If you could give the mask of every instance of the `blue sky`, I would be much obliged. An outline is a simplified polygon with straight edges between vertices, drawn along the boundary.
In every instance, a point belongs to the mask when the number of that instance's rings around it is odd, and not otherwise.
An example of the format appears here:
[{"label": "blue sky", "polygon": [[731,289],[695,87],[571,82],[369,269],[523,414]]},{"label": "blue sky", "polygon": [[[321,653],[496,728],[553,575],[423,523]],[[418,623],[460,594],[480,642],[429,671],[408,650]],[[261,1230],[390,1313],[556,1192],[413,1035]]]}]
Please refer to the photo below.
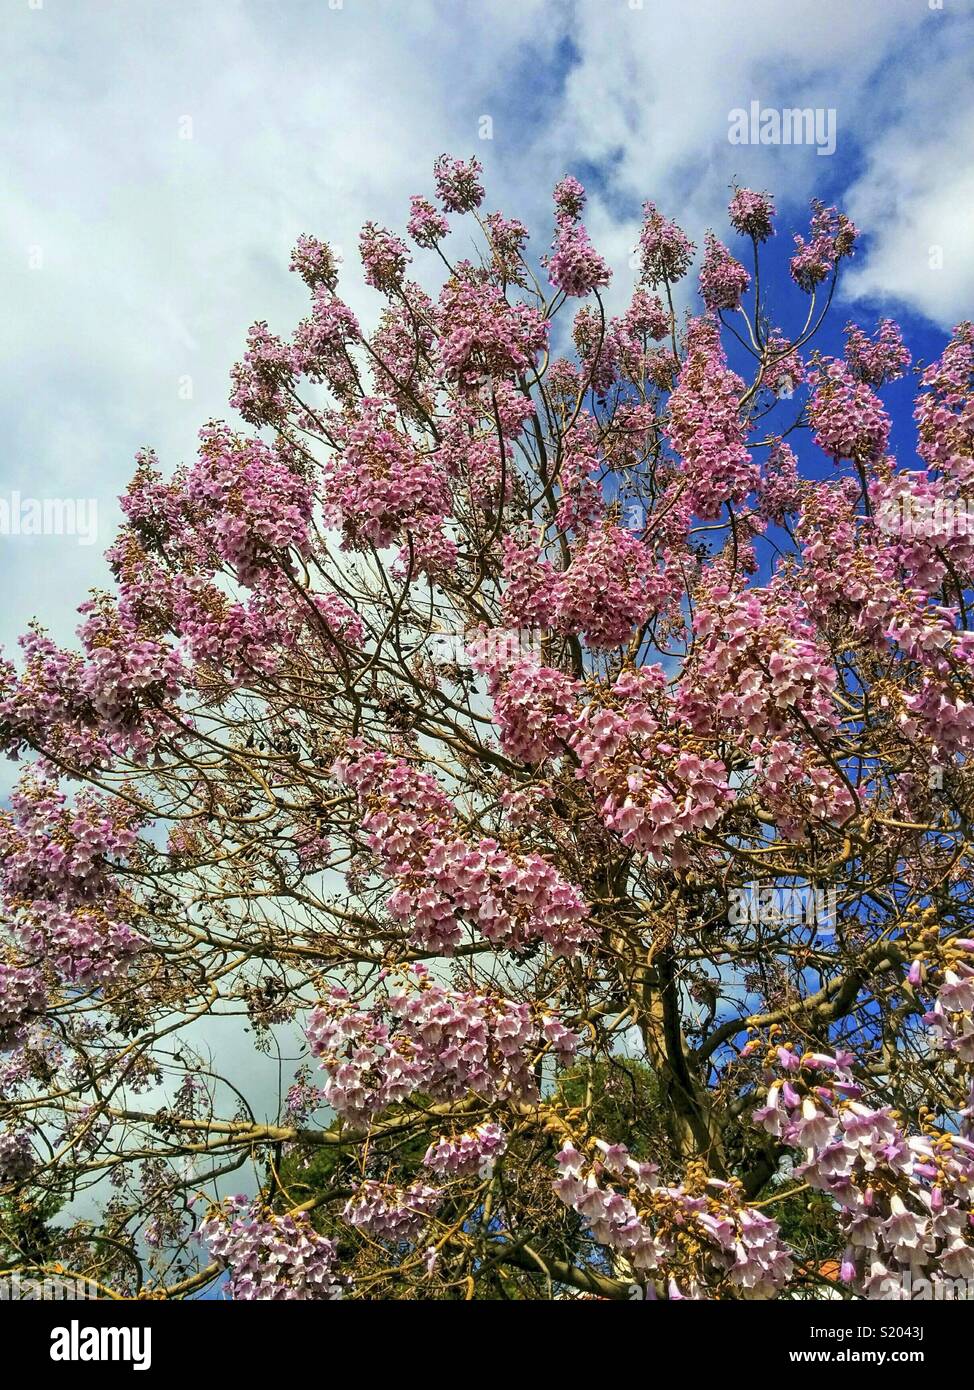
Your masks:
[{"label": "blue sky", "polygon": [[[866,231],[822,346],[836,352],[849,317],[871,328],[880,312],[898,316],[916,357],[935,357],[951,325],[974,314],[974,0],[675,0],[300,0],[0,0],[0,154],[4,192],[0,231],[0,420],[0,497],[97,498],[101,526],[96,546],[56,537],[0,537],[0,644],[10,648],[33,614],[68,641],[87,588],[108,582],[103,560],[137,448],[153,446],[168,469],[192,456],[201,423],[226,414],[229,371],[255,318],[284,333],[306,312],[303,286],[287,269],[290,249],[302,231],[328,239],[349,253],[342,290],[364,322],[374,322],[376,296],[361,286],[353,253],[359,228],[368,217],[402,229],[411,192],[430,192],[437,154],[476,155],[486,167],[487,203],[527,222],[538,254],[551,234],[550,188],[566,171],[590,189],[586,225],[614,271],[608,307],[622,308],[635,278],[630,262],[643,200],[652,199],[701,245],[708,225],[729,239],[723,214],[732,180],[774,192],[783,232],[803,229],[811,196],[839,203]],[[738,146],[728,142],[728,113],[757,99],[763,106],[835,109],[838,144],[829,157],[808,146]],[[800,321],[805,300],[786,283],[790,236],[772,244],[770,289],[785,329]],[[886,390],[901,459],[912,454],[910,382]],[[250,1043],[226,1041],[231,1025],[208,1022],[208,1036],[232,1076],[234,1049],[256,1064]],[[264,1058],[253,1088],[270,1114],[277,1103],[277,1060]],[[415,272],[432,289],[438,282],[437,262],[417,252]],[[942,269],[930,269],[930,247],[942,248]]]},{"label": "blue sky", "polygon": [[[485,165],[489,204],[527,221],[538,253],[550,235],[549,188],[564,172],[575,172],[589,187],[588,228],[615,270],[609,307],[620,308],[634,280],[630,262],[642,200],[652,198],[701,245],[708,225],[729,236],[722,215],[732,179],[775,193],[784,229],[802,228],[810,196],[839,202],[869,233],[845,281],[828,348],[850,316],[870,327],[881,311],[900,316],[916,356],[932,358],[952,324],[974,313],[974,86],[971,82],[973,0],[441,0],[2,0],[0,123],[5,191],[0,250],[5,330],[0,340],[1,496],[97,497],[101,531],[94,547],[57,537],[0,537],[0,643],[10,646],[33,613],[66,640],[86,589],[107,579],[102,559],[137,448],[153,445],[167,469],[192,455],[199,425],[226,413],[228,371],[254,318],[288,331],[305,311],[302,287],[286,269],[291,245],[303,230],[336,242],[350,253],[343,291],[367,322],[376,301],[358,282],[353,255],[358,226],[368,217],[402,228],[411,192],[430,191],[432,161],[442,151],[479,157]],[[756,100],[764,105],[834,108],[838,141],[831,157],[809,146],[739,146],[728,142],[728,112]],[[910,450],[909,387],[891,391],[899,448]],[[802,305],[783,285],[784,237],[773,250],[786,328]],[[418,254],[416,274],[435,286],[436,264]],[[932,246],[942,247],[942,269],[929,267]]]}]

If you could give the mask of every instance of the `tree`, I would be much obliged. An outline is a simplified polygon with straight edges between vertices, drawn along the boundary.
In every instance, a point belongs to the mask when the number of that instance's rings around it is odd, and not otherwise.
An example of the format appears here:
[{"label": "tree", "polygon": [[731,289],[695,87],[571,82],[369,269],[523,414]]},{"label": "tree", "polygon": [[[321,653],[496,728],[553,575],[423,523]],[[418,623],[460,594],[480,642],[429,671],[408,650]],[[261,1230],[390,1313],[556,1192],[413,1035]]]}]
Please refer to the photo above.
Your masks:
[{"label": "tree", "polygon": [[[110,559],[116,588],[81,605],[80,650],[62,651],[36,626],[0,677],[0,741],[27,765],[0,825],[5,938],[0,961],[0,1191],[64,1210],[82,1193],[101,1204],[101,1218],[45,1230],[44,1255],[115,1289],[191,1297],[221,1273],[235,1298],[761,1297],[815,1293],[827,1258],[848,1296],[899,1297],[903,1278],[974,1276],[970,1212],[974,977],[970,910],[971,567],[963,492],[974,469],[974,330],[964,324],[918,382],[918,458],[906,469],[888,453],[890,418],[878,392],[911,366],[899,329],[886,319],[871,338],[851,324],[842,358],[810,348],[859,233],[844,214],[818,204],[791,260],[790,328],[773,323],[763,263],[777,214],[767,194],[736,189],[728,214],[753,268],[710,234],[700,275],[701,304],[678,312],[695,247],[651,202],[643,209],[637,289],[618,317],[603,307],[610,272],[581,224],[585,193],[572,177],[557,184],[552,254],[532,261],[521,222],[483,211],[479,164],[442,157],[434,169],[439,203],[414,197],[407,232],[444,281],[435,300],[408,276],[412,252],[395,233],[368,222],[359,242],[364,277],[384,306],[369,332],[338,295],[338,261],[326,244],[302,236],[291,263],[311,291],[310,315],[287,340],[255,324],[230,399],[250,429],[207,423],[196,462],[166,479],[150,452],[140,455]],[[228,1017],[255,1049],[307,1050],[277,1115],[263,1116],[245,1067],[214,1063],[212,1020]],[[479,260],[448,260],[449,218],[479,228]],[[237,1177],[252,1195],[219,1200]]]}]

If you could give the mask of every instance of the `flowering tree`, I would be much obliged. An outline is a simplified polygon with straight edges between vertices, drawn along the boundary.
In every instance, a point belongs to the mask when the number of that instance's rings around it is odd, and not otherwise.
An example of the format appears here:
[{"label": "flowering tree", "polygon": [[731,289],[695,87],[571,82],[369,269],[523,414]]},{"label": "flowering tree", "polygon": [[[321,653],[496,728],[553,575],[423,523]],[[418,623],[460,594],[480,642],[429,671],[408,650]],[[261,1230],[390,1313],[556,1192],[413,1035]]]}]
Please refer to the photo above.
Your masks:
[{"label": "flowering tree", "polygon": [[[736,190],[728,218],[748,266],[709,234],[693,311],[678,312],[695,247],[651,202],[644,207],[637,288],[619,317],[603,309],[610,271],[586,235],[583,188],[570,176],[555,187],[552,252],[532,261],[521,222],[483,210],[479,166],[442,157],[434,168],[438,202],[414,197],[407,234],[443,282],[435,299],[410,278],[409,244],[370,222],[359,241],[364,277],[385,305],[367,330],[339,295],[337,260],[326,244],[302,236],[291,265],[309,287],[312,308],[289,341],[256,324],[233,376],[232,404],[252,429],[206,424],[196,462],[167,479],[145,452],[122,504],[127,521],[108,554],[117,587],[81,605],[80,650],[62,651],[37,627],[0,672],[0,742],[26,767],[0,823],[0,1249],[6,1269],[73,1271],[116,1293],[193,1294],[222,1274],[234,1298],[730,1298],[851,1294],[894,1299],[913,1281],[974,1276],[971,1074],[974,1044],[967,752],[974,737],[969,606],[974,546],[954,514],[974,471],[974,331],[965,324],[918,383],[919,460],[897,464],[879,389],[911,364],[896,325],[849,329],[842,359],[809,348],[859,233],[844,215],[818,204],[791,261],[794,323],[771,322],[759,266],[776,214],[767,194]],[[246,1066],[224,1075],[218,1040],[233,1031],[260,1051],[304,1049],[275,1115],[250,1093]],[[479,258],[451,262],[444,238],[461,215],[479,230]]]}]

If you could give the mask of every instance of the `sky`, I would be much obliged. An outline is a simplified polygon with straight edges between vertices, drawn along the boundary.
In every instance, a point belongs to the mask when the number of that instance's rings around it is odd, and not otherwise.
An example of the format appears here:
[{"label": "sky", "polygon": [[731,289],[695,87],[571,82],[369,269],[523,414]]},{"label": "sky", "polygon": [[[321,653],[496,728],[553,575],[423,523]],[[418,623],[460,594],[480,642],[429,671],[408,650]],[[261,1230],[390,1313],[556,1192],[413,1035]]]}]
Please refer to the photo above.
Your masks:
[{"label": "sky", "polygon": [[[368,323],[378,306],[357,279],[353,248],[367,217],[402,229],[411,192],[430,192],[432,160],[443,151],[484,162],[489,205],[522,218],[541,253],[551,231],[550,188],[563,173],[575,173],[589,188],[588,229],[615,271],[609,306],[621,308],[635,279],[631,261],[642,201],[651,198],[701,245],[707,226],[720,230],[732,181],[774,192],[784,228],[802,229],[812,195],[840,204],[869,233],[843,285],[836,326],[853,316],[870,327],[881,311],[901,316],[917,355],[931,358],[974,303],[974,82],[974,0],[403,0],[0,0],[0,154],[4,193],[0,232],[0,285],[5,323],[0,340],[0,499],[96,499],[98,537],[0,535],[0,643],[8,649],[33,615],[66,641],[88,588],[108,580],[104,560],[137,448],[153,446],[167,470],[192,457],[200,424],[228,414],[228,373],[255,318],[288,332],[304,314],[304,289],[286,267],[296,236],[307,231],[345,248],[349,264],[342,291]],[[730,111],[766,108],[807,107],[834,112],[835,146],[731,144]],[[418,253],[417,279],[436,272]],[[784,275],[786,238],[776,252]]]},{"label": "sky", "polygon": [[[866,233],[843,283],[826,349],[837,351],[848,318],[872,328],[880,313],[899,317],[915,357],[937,356],[952,325],[974,314],[974,0],[385,0],[0,0],[0,187],[0,422],[0,500],[95,499],[99,526],[95,544],[70,536],[0,536],[0,645],[9,649],[34,615],[67,642],[88,589],[108,581],[104,560],[137,449],[151,445],[167,471],[192,457],[201,424],[228,416],[229,373],[254,319],[286,334],[306,312],[304,287],[287,269],[291,247],[304,231],[346,249],[342,292],[365,323],[374,323],[378,300],[361,285],[354,253],[359,228],[367,218],[403,230],[411,193],[432,193],[432,162],[443,151],[483,162],[488,204],[527,223],[539,254],[551,235],[550,187],[569,172],[590,191],[585,224],[614,271],[607,307],[621,310],[635,281],[632,259],[643,201],[651,199],[701,246],[708,226],[729,238],[724,211],[734,181],[774,193],[782,232],[804,230],[812,196],[843,207]],[[803,106],[834,114],[834,151],[810,145],[732,144],[731,112]],[[786,283],[790,234],[770,244],[769,292],[786,329],[804,314],[804,301]],[[909,381],[887,391],[900,457],[911,450]],[[413,271],[428,288],[437,287],[436,262],[418,251]],[[277,1103],[277,1065],[254,1083],[269,1107]],[[207,1040],[224,1053],[230,1049],[215,1023]]]}]

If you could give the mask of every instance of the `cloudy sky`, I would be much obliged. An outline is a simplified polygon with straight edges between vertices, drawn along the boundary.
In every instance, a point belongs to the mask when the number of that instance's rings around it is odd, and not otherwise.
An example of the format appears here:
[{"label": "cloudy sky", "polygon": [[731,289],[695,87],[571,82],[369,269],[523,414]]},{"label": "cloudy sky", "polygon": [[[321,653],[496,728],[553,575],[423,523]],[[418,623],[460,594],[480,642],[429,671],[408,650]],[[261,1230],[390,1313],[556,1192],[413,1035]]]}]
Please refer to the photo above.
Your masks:
[{"label": "cloudy sky", "polygon": [[[0,642],[9,645],[35,613],[62,639],[71,635],[75,603],[107,575],[101,560],[136,448],[152,444],[168,468],[191,456],[200,423],[227,412],[228,371],[254,318],[286,332],[304,312],[303,288],[286,269],[291,245],[306,230],[353,251],[359,226],[368,217],[402,228],[410,193],[430,190],[432,161],[442,151],[479,157],[485,165],[489,203],[529,223],[541,251],[550,230],[549,187],[565,172],[574,172],[590,188],[589,229],[615,268],[614,292],[621,297],[634,278],[628,263],[642,201],[650,197],[700,241],[707,226],[719,227],[732,180],[774,191],[784,220],[799,228],[813,194],[842,205],[870,234],[847,281],[841,317],[896,311],[934,353],[945,329],[974,311],[974,85],[970,80],[974,0],[493,0],[1,0],[4,85],[0,88],[2,332],[0,497],[97,498],[100,526],[97,545],[0,535]],[[766,107],[804,106],[835,110],[836,152],[820,155],[815,146],[739,146],[728,141],[729,113],[754,101]],[[372,307],[352,264],[343,291],[366,318]]]},{"label": "cloudy sky", "polygon": [[[615,270],[609,305],[616,309],[634,280],[630,260],[643,200],[652,198],[700,244],[708,225],[719,229],[732,181],[773,191],[785,225],[801,230],[812,195],[843,206],[869,234],[846,280],[838,324],[854,315],[870,328],[880,311],[903,317],[911,347],[929,359],[952,324],[974,314],[974,83],[974,0],[629,0],[0,0],[0,141],[3,199],[0,220],[0,420],[0,498],[96,498],[101,531],[91,547],[66,538],[0,536],[0,644],[10,647],[34,614],[67,641],[86,590],[108,579],[102,560],[137,448],[151,444],[167,469],[192,456],[200,424],[227,413],[228,375],[254,319],[286,333],[306,311],[303,288],[286,266],[297,235],[310,231],[349,252],[343,293],[367,322],[376,305],[357,283],[353,247],[367,217],[402,229],[411,192],[431,192],[433,159],[443,151],[484,162],[489,204],[526,221],[541,252],[550,233],[550,187],[570,171],[590,189],[587,226]],[[756,101],[764,108],[809,107],[835,111],[836,151],[819,155],[815,146],[735,145],[728,140],[730,112]],[[243,1040],[214,1023],[206,1036],[230,1065]],[[277,1066],[273,1059],[253,1084],[270,1112],[276,1104]],[[909,418],[908,383],[899,383],[898,426]]]}]

